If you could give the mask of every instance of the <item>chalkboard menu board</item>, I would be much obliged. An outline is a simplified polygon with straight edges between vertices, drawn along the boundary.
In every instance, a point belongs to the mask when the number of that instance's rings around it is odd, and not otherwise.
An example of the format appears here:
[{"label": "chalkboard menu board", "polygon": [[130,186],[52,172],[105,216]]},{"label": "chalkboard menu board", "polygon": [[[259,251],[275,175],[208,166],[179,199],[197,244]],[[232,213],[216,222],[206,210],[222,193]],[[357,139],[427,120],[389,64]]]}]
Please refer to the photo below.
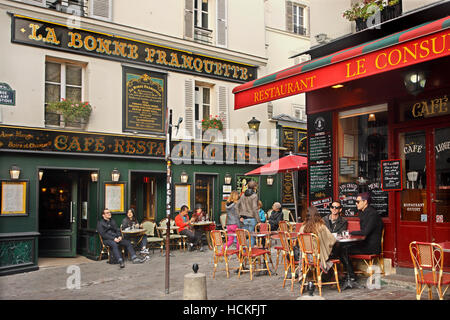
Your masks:
[{"label": "chalkboard menu board", "polygon": [[388,215],[388,192],[381,189],[381,186],[379,182],[374,182],[376,183],[370,183],[368,184],[368,188],[370,195],[371,201],[370,205],[375,209],[377,210],[378,214],[382,217],[387,217]]},{"label": "chalkboard menu board", "polygon": [[163,135],[165,132],[166,94],[166,75],[162,73],[126,67],[123,67],[123,102],[124,106],[123,127],[123,131],[134,132],[139,132]]},{"label": "chalkboard menu board", "polygon": [[308,116],[308,130],[309,180],[309,197],[310,205],[317,207],[322,216],[326,215],[330,212],[328,207],[332,204],[333,190],[333,185],[332,146],[332,113],[322,113]]},{"label": "chalkboard menu board", "polygon": [[343,208],[342,209],[342,215],[347,216],[355,216],[357,211],[356,204],[356,199],[359,192],[358,191],[358,185],[355,183],[344,183],[339,185],[339,199]]},{"label": "chalkboard menu board", "polygon": [[381,160],[381,181],[382,185],[381,188],[383,191],[387,191],[402,190],[401,159],[396,159],[394,160]]}]

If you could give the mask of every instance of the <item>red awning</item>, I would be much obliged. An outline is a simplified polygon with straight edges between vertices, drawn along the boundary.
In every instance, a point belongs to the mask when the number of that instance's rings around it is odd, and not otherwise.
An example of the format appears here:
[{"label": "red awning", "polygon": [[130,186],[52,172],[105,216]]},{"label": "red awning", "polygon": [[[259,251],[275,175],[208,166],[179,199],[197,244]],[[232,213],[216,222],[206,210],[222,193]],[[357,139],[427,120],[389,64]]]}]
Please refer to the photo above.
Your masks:
[{"label": "red awning", "polygon": [[251,81],[234,88],[235,100],[235,109],[238,109],[302,93],[311,91],[397,69],[450,55],[450,16],[441,19],[423,24],[385,37],[334,53],[330,55],[312,60],[261,78]]},{"label": "red awning", "polygon": [[293,155],[288,155],[278,159],[266,164],[266,165],[262,166],[247,173],[244,175],[270,175],[282,172],[292,171],[307,170],[307,158],[303,156]]}]

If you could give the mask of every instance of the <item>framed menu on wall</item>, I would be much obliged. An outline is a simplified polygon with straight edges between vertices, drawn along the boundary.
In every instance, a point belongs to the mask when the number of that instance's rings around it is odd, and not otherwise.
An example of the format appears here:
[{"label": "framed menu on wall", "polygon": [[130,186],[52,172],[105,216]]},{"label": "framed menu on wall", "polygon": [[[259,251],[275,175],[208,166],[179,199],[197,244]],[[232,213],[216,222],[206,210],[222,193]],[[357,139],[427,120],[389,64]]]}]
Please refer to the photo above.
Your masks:
[{"label": "framed menu on wall", "polygon": [[107,208],[113,213],[125,213],[125,182],[113,182],[111,183],[105,183],[105,208]]},{"label": "framed menu on wall", "polygon": [[189,184],[175,184],[175,211],[180,211],[182,206],[185,205],[189,207],[189,210],[193,210],[193,208],[191,208],[191,200],[190,202],[191,196],[191,185]]},{"label": "framed menu on wall", "polygon": [[333,177],[332,154],[332,112],[321,113],[308,116],[308,165],[309,203],[318,209],[323,217],[329,213],[329,206],[331,205],[333,196]]},{"label": "framed menu on wall", "polygon": [[167,102],[167,74],[147,70],[128,67],[123,67],[123,131],[142,133],[146,133],[162,135],[165,133],[165,122]]},{"label": "framed menu on wall", "polygon": [[1,180],[1,216],[12,215],[28,215],[28,181],[19,181]]}]

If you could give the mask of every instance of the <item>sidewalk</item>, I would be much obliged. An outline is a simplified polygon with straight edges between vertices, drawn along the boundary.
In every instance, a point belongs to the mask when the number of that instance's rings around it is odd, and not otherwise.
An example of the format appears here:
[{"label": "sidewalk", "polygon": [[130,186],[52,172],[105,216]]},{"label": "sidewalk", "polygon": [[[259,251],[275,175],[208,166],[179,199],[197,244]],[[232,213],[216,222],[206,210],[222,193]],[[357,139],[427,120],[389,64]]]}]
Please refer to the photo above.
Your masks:
[{"label": "sidewalk", "polygon": [[[84,259],[67,260],[68,264],[75,262],[80,272],[80,289],[71,289],[67,287],[68,280],[70,285],[73,273],[73,269],[68,270],[68,265],[62,265],[52,266],[48,263],[37,271],[0,277],[0,300],[20,299],[41,300],[174,300],[183,300],[184,275],[192,272],[192,265],[196,262],[199,266],[199,272],[206,274],[207,282],[207,294],[208,300],[296,300],[299,296],[299,284],[294,282],[294,291],[290,292],[290,282],[287,282],[286,287],[282,288],[283,274],[283,265],[278,266],[278,274],[257,276],[251,281],[248,273],[242,274],[240,278],[232,271],[228,280],[225,271],[216,271],[216,278],[212,280],[212,251],[207,250],[205,245],[205,252],[186,252],[175,250],[170,258],[170,273],[169,294],[165,289],[165,256],[161,256],[158,251],[150,255],[152,259],[142,264],[133,264],[128,261],[124,269],[120,269],[118,265],[109,265],[106,260],[96,261]],[[349,289],[339,293],[335,286],[323,286],[322,297],[327,300],[415,300],[415,285],[412,277],[400,275],[392,275],[381,278],[381,289]],[[233,257],[230,263],[231,267],[237,267],[237,259]],[[450,300],[450,289],[444,299]],[[366,284],[365,278],[361,277],[360,284]],[[433,299],[437,301],[437,294],[433,290]],[[424,293],[422,299],[426,300],[428,294]],[[56,262],[64,262],[63,257]],[[223,262],[218,268],[224,268]],[[318,289],[314,293],[318,296]],[[272,257],[277,257],[273,252]]]}]

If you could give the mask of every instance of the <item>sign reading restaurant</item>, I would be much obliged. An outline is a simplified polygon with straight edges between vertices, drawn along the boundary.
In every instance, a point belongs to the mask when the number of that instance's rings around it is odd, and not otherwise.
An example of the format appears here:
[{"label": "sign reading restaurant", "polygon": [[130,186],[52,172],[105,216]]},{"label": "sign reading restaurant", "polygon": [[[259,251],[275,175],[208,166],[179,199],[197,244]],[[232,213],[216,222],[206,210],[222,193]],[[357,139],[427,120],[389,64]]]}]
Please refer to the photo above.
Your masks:
[{"label": "sign reading restaurant", "polygon": [[71,52],[107,59],[129,62],[176,71],[202,75],[208,77],[243,83],[257,78],[257,67],[250,65],[193,53],[189,51],[160,46],[143,41],[139,41],[115,35],[95,32],[85,29],[70,28],[65,25],[18,15],[12,15],[12,42]]}]

